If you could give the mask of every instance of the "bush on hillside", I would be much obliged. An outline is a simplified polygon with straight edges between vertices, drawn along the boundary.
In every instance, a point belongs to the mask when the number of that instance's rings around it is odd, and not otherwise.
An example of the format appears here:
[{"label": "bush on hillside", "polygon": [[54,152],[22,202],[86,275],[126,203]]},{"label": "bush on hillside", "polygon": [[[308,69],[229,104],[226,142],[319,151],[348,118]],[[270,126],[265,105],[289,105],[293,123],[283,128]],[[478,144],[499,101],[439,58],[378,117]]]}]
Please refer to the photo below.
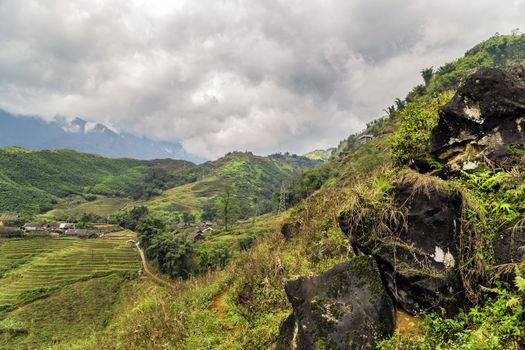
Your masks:
[{"label": "bush on hillside", "polygon": [[452,96],[452,92],[447,92],[433,98],[427,96],[421,97],[415,101],[407,104],[398,117],[398,124],[399,128],[393,137],[392,144],[393,159],[397,165],[415,165],[416,168],[425,167],[433,161],[429,154],[431,139],[431,132],[437,125],[439,108],[449,101]]},{"label": "bush on hillside", "polygon": [[173,278],[186,278],[192,273],[192,246],[184,236],[174,236],[168,233],[163,233],[153,237],[146,250],[146,254],[150,260],[156,261],[157,265],[161,272],[166,274]]}]

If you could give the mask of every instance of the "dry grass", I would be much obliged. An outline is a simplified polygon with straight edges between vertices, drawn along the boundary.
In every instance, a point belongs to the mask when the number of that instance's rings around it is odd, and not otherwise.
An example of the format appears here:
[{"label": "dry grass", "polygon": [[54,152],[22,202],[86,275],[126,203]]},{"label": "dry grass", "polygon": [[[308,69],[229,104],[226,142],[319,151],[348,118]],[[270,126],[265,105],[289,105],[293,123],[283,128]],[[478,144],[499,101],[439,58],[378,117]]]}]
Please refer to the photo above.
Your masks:
[{"label": "dry grass", "polygon": [[406,173],[403,178],[400,182],[402,184],[410,184],[412,187],[413,194],[423,194],[430,198],[431,192],[436,190],[439,191],[446,190],[447,186],[447,182],[435,176],[427,174],[422,174],[410,169]]}]

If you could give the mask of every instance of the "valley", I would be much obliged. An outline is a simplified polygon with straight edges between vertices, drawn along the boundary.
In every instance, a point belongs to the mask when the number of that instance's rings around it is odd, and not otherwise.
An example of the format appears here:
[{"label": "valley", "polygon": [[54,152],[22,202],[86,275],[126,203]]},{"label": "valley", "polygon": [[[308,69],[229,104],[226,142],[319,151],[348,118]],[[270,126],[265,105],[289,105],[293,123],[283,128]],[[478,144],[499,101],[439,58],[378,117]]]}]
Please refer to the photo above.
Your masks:
[{"label": "valley", "polygon": [[[261,156],[248,152],[230,152],[217,160],[196,164],[187,161],[114,159],[64,150],[35,151],[16,147],[0,148],[0,342],[0,349],[90,349],[320,349],[524,349],[525,345],[525,131],[525,35],[493,36],[467,51],[463,57],[422,74],[424,84],[417,85],[359,133],[351,134],[334,149],[313,151],[302,157],[286,153]],[[78,230],[88,230],[90,234],[73,237]]]}]

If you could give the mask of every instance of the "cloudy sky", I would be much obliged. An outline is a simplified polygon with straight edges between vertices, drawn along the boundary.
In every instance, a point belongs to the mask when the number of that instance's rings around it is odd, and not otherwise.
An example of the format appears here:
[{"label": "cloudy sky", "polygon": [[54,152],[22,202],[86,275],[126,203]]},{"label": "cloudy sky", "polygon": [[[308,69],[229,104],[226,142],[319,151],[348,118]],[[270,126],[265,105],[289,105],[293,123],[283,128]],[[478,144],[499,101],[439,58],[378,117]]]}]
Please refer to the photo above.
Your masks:
[{"label": "cloudy sky", "polygon": [[363,128],[367,121],[378,117],[395,97],[402,96],[421,79],[419,73],[422,68],[440,65],[463,54],[468,48],[497,32],[508,33],[515,28],[525,29],[525,0],[435,0],[187,0],[22,0],[0,0],[0,107],[12,113],[39,115],[49,120],[56,116],[77,117],[108,124],[118,129],[159,140],[178,141],[190,152],[210,158],[221,155],[230,150],[250,150],[260,154],[282,151],[303,152],[335,145],[346,136]]}]

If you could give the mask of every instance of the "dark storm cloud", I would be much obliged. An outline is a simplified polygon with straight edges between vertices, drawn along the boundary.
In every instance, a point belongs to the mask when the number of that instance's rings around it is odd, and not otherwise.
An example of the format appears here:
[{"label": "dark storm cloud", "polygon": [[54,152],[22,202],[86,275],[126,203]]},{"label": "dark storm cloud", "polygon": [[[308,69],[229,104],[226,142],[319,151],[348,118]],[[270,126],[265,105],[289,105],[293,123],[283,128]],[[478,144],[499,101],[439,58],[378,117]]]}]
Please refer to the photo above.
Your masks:
[{"label": "dark storm cloud", "polygon": [[367,0],[289,1],[170,1],[118,0],[106,1],[78,0],[72,1],[0,0],[0,108],[19,113],[40,114],[49,119],[59,115],[70,117],[78,116],[157,139],[181,141],[188,151],[211,157],[236,149],[266,153],[285,150],[301,153],[315,148],[331,146],[381,114],[381,110],[397,96],[402,96],[420,80],[419,71],[427,66],[437,66],[460,55],[471,46],[497,32],[507,32],[517,27],[524,27],[525,1],[373,1]]}]

